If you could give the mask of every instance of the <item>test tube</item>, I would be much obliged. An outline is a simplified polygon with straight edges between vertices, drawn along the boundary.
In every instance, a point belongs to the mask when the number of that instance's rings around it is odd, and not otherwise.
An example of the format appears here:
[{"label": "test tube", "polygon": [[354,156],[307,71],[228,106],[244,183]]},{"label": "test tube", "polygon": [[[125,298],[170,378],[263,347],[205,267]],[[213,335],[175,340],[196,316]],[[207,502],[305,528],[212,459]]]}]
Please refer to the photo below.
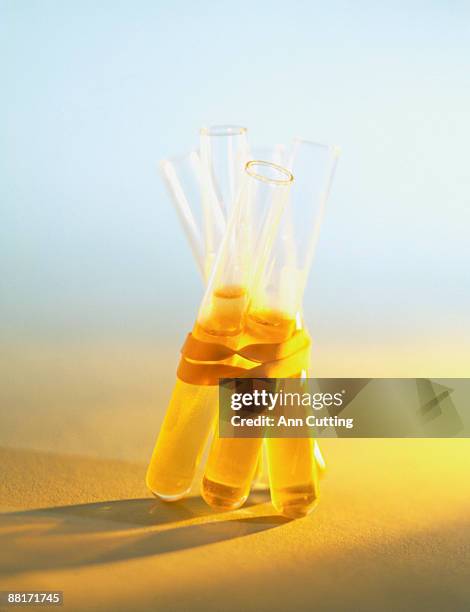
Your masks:
[{"label": "test tube", "polygon": [[[191,334],[210,353],[211,344],[233,348],[239,345],[253,282],[257,277],[271,247],[292,179],[290,172],[276,165],[262,162],[247,162],[242,185],[228,221],[227,228]],[[163,499],[170,501],[181,498],[191,487],[199,461],[215,419],[218,403],[218,378],[213,375],[214,368],[210,355],[202,370],[202,378],[192,372],[192,363],[187,363],[187,370],[180,369],[170,402],[161,428],[147,472],[146,482],[149,489]],[[226,360],[225,365],[237,365],[237,358]],[[248,219],[256,221],[248,224]]]},{"label": "test tube", "polygon": [[[275,145],[250,147],[250,154],[253,159],[264,159],[280,165],[288,166],[290,162],[290,152],[284,144],[277,144]],[[269,486],[269,478],[267,468],[267,463],[263,458],[263,453],[260,451],[258,465],[253,482],[253,486],[258,485],[263,486]],[[326,470],[326,464],[317,441],[315,439],[313,443],[313,448],[316,464],[320,478],[324,477]]]},{"label": "test tube", "polygon": [[[253,159],[265,159],[276,164],[287,167],[292,163],[292,148],[298,147],[301,140],[297,139],[293,141],[294,147],[290,147],[290,151],[285,145],[279,144],[261,147],[250,147],[250,154]],[[320,479],[324,477],[326,472],[326,463],[317,440],[313,440],[313,452]],[[255,484],[268,484],[267,464],[263,459],[263,453],[260,453],[260,459],[254,481]],[[280,228],[282,232],[283,221],[281,219]],[[286,210],[283,216],[287,217],[288,214]],[[306,227],[312,227],[310,222]],[[289,227],[293,224],[290,220]],[[300,179],[304,179],[302,173]],[[289,240],[293,240],[292,234]]]},{"label": "test tube", "polygon": [[[311,268],[324,210],[339,154],[339,147],[322,145],[297,138],[293,144],[289,165],[296,177],[296,182],[290,194],[290,199],[282,221],[277,243],[272,252],[273,260],[269,269],[271,277],[259,286],[259,293],[253,296],[253,305],[247,321],[253,325],[253,319],[266,319],[265,304],[274,306],[275,317],[284,320],[286,329],[290,326],[300,329],[304,325],[301,313],[303,297],[308,275]],[[305,516],[314,508],[319,495],[318,479],[324,466],[316,441],[310,438],[266,438],[268,468],[272,503],[278,512],[290,518]],[[308,368],[307,362],[304,369],[298,374],[301,378],[307,378]],[[259,324],[256,320],[254,328]]]},{"label": "test tube", "polygon": [[[243,505],[249,493],[259,459],[262,439],[249,439],[221,438],[216,431],[210,450],[204,474],[201,493],[206,502],[213,507],[220,510],[234,509]],[[281,166],[265,161],[251,161],[247,166],[247,171],[257,191],[257,198],[269,199],[275,202],[286,199],[294,179],[291,173]],[[250,258],[257,252],[258,239],[257,230],[260,226],[260,221],[256,214],[256,207],[251,207],[242,223],[246,224],[246,232],[244,238],[250,246],[245,253],[250,259],[242,263],[251,268]],[[256,257],[258,272],[253,278],[250,296],[255,290],[268,259],[269,251],[265,251],[264,255]],[[273,238],[273,223],[268,223],[262,231],[270,233]],[[244,319],[238,332],[242,333],[245,327]],[[236,269],[236,265],[232,265],[231,270]]]}]

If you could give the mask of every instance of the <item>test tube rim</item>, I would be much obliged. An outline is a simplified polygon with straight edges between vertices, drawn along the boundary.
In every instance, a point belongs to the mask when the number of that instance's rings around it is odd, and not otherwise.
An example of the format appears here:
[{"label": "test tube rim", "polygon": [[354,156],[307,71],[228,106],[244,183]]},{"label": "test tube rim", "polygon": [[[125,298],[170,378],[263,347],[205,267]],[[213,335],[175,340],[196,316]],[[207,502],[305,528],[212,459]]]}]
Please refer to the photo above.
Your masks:
[{"label": "test tube rim", "polygon": [[[263,160],[251,160],[246,163],[245,168],[246,173],[251,177],[255,179],[269,184],[287,186],[294,182],[294,175],[286,168],[277,164]],[[281,175],[286,177],[277,179],[268,177],[258,173],[252,169],[256,166],[260,166],[269,167],[277,171]]]}]

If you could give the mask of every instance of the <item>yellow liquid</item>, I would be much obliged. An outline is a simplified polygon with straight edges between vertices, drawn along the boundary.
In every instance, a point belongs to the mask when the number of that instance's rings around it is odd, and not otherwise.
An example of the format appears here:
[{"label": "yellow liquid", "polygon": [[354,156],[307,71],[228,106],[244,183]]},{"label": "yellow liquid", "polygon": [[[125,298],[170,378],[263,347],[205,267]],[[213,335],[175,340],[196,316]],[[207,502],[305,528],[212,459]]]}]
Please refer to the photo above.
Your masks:
[{"label": "yellow liquid", "polygon": [[[219,510],[230,510],[242,506],[248,497],[261,455],[263,438],[220,438],[216,432],[210,451],[202,485],[201,493],[206,502],[212,507]],[[295,321],[276,311],[263,310],[250,313],[246,319],[246,340],[254,342],[277,342],[289,338],[295,328]]]},{"label": "yellow liquid", "polygon": [[213,293],[211,301],[209,313],[206,319],[199,323],[200,326],[207,334],[221,336],[232,336],[237,335],[243,330],[244,316],[248,300],[246,291],[242,286],[232,285],[218,288]]},{"label": "yellow liquid", "polygon": [[259,341],[261,338],[267,342],[280,342],[289,338],[293,333],[296,325],[295,320],[279,311],[263,309],[249,313],[246,320],[246,332],[253,336]]},{"label": "yellow liquid", "polygon": [[[190,384],[178,379],[173,390],[172,396],[159,434],[147,472],[146,481],[148,488],[156,495],[167,501],[173,501],[181,498],[190,490],[203,452],[215,420],[218,406],[218,386]],[[234,345],[238,341],[234,336],[242,326],[246,296],[245,289],[238,287],[226,287],[214,292],[211,307],[211,316],[204,325],[196,324],[193,331],[194,337],[207,342],[214,341]]]},{"label": "yellow liquid", "polygon": [[243,439],[219,438],[216,432],[212,445],[202,485],[202,495],[205,501],[212,507],[218,510],[231,510],[242,506],[249,494],[251,485],[257,468],[263,439]]},{"label": "yellow liquid", "polygon": [[305,516],[313,510],[318,499],[319,490],[318,485],[318,474],[314,454],[314,440],[301,438],[271,438],[266,440],[271,494],[271,499],[274,507],[281,514],[289,518],[297,518]]},{"label": "yellow liquid", "polygon": [[177,379],[173,392],[153,453],[148,469],[146,479],[147,487],[156,495],[167,501],[174,501],[183,497],[191,488],[198,465],[216,416],[217,408],[218,391],[216,386],[192,385]]},{"label": "yellow liquid", "polygon": [[[319,465],[315,458],[315,447],[316,443],[313,439],[295,438],[268,438],[266,442],[268,468],[272,503],[277,511],[287,517],[294,518],[305,516],[313,510],[319,493],[318,485]],[[255,335],[273,341],[281,341],[290,337],[296,328],[295,320],[277,311],[262,310],[250,314],[247,319],[247,328]]]}]

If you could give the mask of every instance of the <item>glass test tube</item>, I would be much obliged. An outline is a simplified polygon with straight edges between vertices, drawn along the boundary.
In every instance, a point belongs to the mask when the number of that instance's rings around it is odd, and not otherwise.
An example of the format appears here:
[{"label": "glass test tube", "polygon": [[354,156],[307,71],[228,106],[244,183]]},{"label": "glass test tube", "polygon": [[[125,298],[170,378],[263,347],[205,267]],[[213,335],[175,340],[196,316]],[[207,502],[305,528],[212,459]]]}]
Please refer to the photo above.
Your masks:
[{"label": "glass test tube", "polygon": [[[286,189],[293,177],[288,171],[271,164],[261,164],[259,168],[255,161],[246,164],[242,186],[228,222],[226,231],[192,332],[195,339],[209,343],[222,343],[231,348],[236,348],[239,342],[249,301],[250,290],[259,268],[265,260],[275,234],[287,195]],[[218,388],[216,383],[208,385],[178,379],[157,440],[147,473],[147,485],[153,493],[168,501],[179,499],[190,489],[199,461],[216,415],[218,403]]]},{"label": "glass test tube", "polygon": [[[283,219],[277,245],[273,251],[274,264],[271,268],[271,274],[275,275],[260,287],[260,294],[253,299],[253,310],[248,319],[263,317],[264,303],[273,305],[280,318],[288,321],[299,330],[303,324],[301,313],[303,296],[309,272],[311,268],[324,210],[340,149],[298,139],[294,141],[289,164],[296,177],[296,184],[290,195],[290,201]],[[266,443],[272,504],[280,513],[290,518],[302,517],[312,511],[318,499],[318,478],[324,465],[320,459],[318,446],[313,438],[267,438]],[[308,364],[298,375],[303,378],[307,378]],[[269,287],[280,287],[278,292],[270,293]]]},{"label": "glass test tube", "polygon": [[[290,156],[291,152],[287,150],[286,146],[281,144],[261,147],[250,147],[250,154],[252,159],[263,159],[281,165],[288,167],[291,162]],[[262,485],[269,486],[269,479],[267,467],[267,463],[263,458],[263,453],[260,451],[260,457],[256,474],[254,480],[253,485],[257,484]],[[324,477],[326,470],[326,464],[317,441],[314,439],[313,446],[315,459],[320,478]],[[284,212],[285,216],[287,216],[287,212]]]},{"label": "glass test tube", "polygon": [[[217,509],[227,510],[242,506],[248,496],[259,458],[262,439],[244,439],[220,438],[216,432],[211,446],[202,484],[202,496],[208,504]],[[281,166],[265,161],[252,161],[247,164],[247,170],[256,193],[255,199],[272,202],[271,206],[279,207],[279,202],[284,202],[288,196],[288,192],[294,180],[292,174]],[[269,251],[265,249],[264,254],[257,255],[259,238],[257,234],[260,229],[274,238],[276,227],[272,220],[267,219],[263,228],[260,224],[261,221],[256,213],[257,206],[252,206],[247,211],[247,216],[241,223],[245,224],[245,234],[243,238],[248,246],[244,253],[248,258],[241,266],[251,268],[251,258],[255,255],[254,260],[259,268],[251,279],[251,294],[257,284],[268,259]],[[245,321],[243,319],[239,332],[244,331]],[[232,264],[229,269],[234,271],[238,267]],[[236,251],[236,242],[232,248]]]}]

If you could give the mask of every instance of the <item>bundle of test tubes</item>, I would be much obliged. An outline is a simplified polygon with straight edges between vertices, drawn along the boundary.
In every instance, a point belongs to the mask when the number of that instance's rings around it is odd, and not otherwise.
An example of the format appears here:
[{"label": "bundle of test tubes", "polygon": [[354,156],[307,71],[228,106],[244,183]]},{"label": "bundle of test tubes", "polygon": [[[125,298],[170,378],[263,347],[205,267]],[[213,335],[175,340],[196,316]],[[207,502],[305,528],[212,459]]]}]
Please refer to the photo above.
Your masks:
[{"label": "bundle of test tubes", "polygon": [[[153,494],[168,502],[180,499],[193,490],[196,476],[204,466],[200,494],[210,506],[220,511],[237,509],[244,504],[260,469],[263,447],[272,503],[277,512],[291,518],[305,516],[315,507],[319,494],[319,481],[325,466],[319,447],[313,438],[254,438],[220,437],[218,427],[218,383],[221,378],[248,378],[252,375],[274,378],[308,377],[310,373],[310,337],[303,324],[302,301],[324,210],[339,153],[338,147],[296,139],[289,145],[257,148],[249,145],[246,129],[238,126],[214,126],[200,130],[199,148],[185,155],[161,162],[161,172],[178,214],[205,286],[205,291],[194,325],[182,348],[174,388],[147,472],[146,483]],[[279,350],[287,347],[288,359],[279,359]],[[208,444],[209,449],[205,466],[200,465]]]}]

